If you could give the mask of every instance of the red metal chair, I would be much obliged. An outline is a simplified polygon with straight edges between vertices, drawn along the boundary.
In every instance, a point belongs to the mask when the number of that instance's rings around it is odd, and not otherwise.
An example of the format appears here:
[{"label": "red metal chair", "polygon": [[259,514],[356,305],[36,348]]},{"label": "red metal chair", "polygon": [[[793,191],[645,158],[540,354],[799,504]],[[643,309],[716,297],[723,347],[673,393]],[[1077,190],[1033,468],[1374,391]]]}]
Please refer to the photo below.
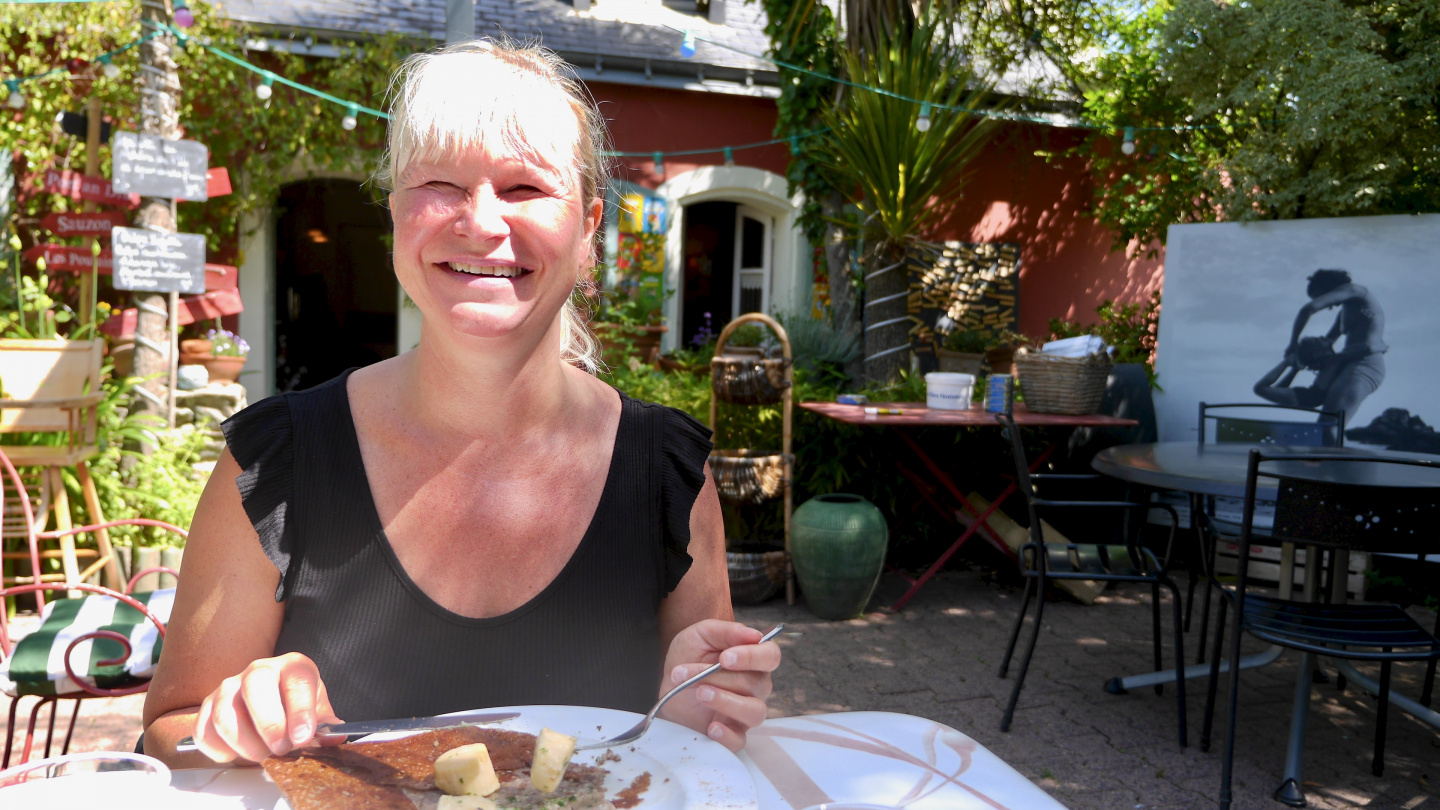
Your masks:
[{"label": "red metal chair", "polygon": [[[4,599],[16,595],[34,593],[40,611],[44,611],[46,591],[84,592],[80,599],[112,598],[138,611],[156,627],[162,640],[165,632],[164,622],[145,605],[131,595],[133,588],[145,576],[156,572],[176,574],[172,569],[159,567],[137,572],[121,593],[105,587],[74,581],[51,582],[35,581],[41,572],[39,547],[43,541],[125,525],[158,527],[185,537],[189,534],[183,529],[161,521],[140,518],[113,520],[98,524],[58,529],[47,532],[38,531],[21,476],[4,452],[0,450],[0,497],[7,485],[22,494],[18,502],[24,518],[32,568],[32,582],[0,590],[0,662],[8,666],[16,644],[10,635]],[[72,666],[71,653],[84,642],[105,639],[118,643],[123,649],[120,655],[96,662],[97,666],[117,666],[128,660],[132,653],[130,639],[118,632],[103,629],[78,635],[68,644],[63,658],[66,676],[80,689],[57,694],[33,694],[18,687],[5,691],[12,698],[7,721],[4,754],[0,769],[9,768],[14,743],[15,725],[21,698],[29,696],[38,698],[30,713],[20,763],[27,761],[33,748],[35,731],[41,709],[48,704],[51,708],[44,756],[50,756],[60,699],[72,699],[76,701],[62,747],[62,754],[67,753],[82,700],[91,697],[114,697],[140,693],[148,689],[148,680],[111,688],[92,684]]]}]

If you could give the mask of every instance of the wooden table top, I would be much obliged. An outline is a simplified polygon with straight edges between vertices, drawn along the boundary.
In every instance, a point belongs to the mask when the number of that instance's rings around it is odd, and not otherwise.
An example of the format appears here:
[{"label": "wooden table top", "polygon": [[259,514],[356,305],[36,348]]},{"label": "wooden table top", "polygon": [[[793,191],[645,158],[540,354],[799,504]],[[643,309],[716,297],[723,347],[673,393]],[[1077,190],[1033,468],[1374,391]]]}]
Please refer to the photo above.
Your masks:
[{"label": "wooden table top", "polygon": [[[965,410],[930,409],[918,402],[886,403],[870,403],[866,406],[848,405],[831,402],[802,402],[799,407],[845,423],[861,425],[995,427],[999,425],[994,415],[978,407]],[[1137,420],[1097,414],[1079,415],[1032,413],[1017,403],[1012,414],[1016,423],[1020,427],[1120,427],[1137,425]],[[899,410],[900,414],[866,414],[865,407]]]}]

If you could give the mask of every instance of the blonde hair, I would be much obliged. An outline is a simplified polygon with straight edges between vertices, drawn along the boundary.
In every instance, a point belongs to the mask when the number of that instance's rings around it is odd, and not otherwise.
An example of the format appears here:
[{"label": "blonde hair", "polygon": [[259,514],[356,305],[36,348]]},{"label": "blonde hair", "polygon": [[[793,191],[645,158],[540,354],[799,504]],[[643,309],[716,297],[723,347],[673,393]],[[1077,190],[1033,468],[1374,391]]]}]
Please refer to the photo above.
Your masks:
[{"label": "blonde hair", "polygon": [[[608,180],[607,140],[604,122],[591,96],[565,61],[552,51],[537,44],[487,38],[448,45],[431,52],[412,55],[403,62],[392,77],[387,152],[374,180],[389,190],[412,161],[438,161],[481,143],[487,134],[499,134],[512,149],[529,156],[536,156],[535,142],[527,137],[518,110],[533,105],[547,93],[559,92],[579,124],[572,167],[580,183],[582,210],[588,211],[593,201],[603,194]],[[581,305],[584,295],[571,295],[561,309],[561,359],[594,374],[599,367],[599,346],[587,327]],[[587,291],[590,282],[582,278],[576,285],[577,293]]]}]

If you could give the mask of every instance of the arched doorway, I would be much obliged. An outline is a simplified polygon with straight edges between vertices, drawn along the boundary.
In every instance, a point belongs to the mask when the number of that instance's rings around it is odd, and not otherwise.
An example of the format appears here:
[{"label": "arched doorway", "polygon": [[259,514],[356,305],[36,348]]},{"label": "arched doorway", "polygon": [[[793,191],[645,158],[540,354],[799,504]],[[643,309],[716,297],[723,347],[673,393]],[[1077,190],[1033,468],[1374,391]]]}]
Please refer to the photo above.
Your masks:
[{"label": "arched doorway", "polygon": [[391,228],[388,210],[355,180],[313,179],[287,185],[279,195],[275,230],[274,325],[274,390],[278,392],[306,389],[332,378],[348,368],[367,365],[396,355],[397,286],[392,267],[389,239]]}]

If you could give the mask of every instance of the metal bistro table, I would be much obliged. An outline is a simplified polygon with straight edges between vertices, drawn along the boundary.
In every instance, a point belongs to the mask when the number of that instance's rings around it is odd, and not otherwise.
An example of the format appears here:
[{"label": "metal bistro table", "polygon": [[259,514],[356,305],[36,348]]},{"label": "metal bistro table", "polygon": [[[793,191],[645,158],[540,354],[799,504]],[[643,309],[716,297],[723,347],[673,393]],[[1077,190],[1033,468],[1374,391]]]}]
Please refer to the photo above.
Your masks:
[{"label": "metal bistro table", "polygon": [[[962,546],[979,532],[981,538],[1013,560],[1016,554],[987,528],[986,520],[1016,491],[1013,481],[982,511],[976,510],[955,483],[906,430],[896,431],[928,473],[928,478],[901,466],[901,472],[914,482],[926,501],[947,520],[956,520],[962,513],[970,524],[946,551],[918,578],[910,579],[911,587],[890,608],[895,611],[901,610]],[[999,428],[994,414],[980,408],[957,410],[931,409],[918,402],[890,403],[872,403],[868,406],[847,405],[831,402],[804,402],[799,407],[851,425],[919,428],[940,426]],[[1018,403],[1013,410],[1014,422],[1021,428],[1125,427],[1137,425],[1137,420],[1097,414],[1081,415],[1033,413]],[[1051,443],[1031,464],[1031,472],[1038,470],[1049,458],[1058,445]],[[950,494],[958,506],[949,510],[935,500],[937,486]],[[900,412],[887,414],[866,414],[866,407]]]},{"label": "metal bistro table", "polygon": [[[1200,495],[1244,498],[1249,451],[1259,448],[1271,453],[1319,453],[1362,457],[1435,458],[1419,454],[1345,447],[1341,448],[1290,447],[1244,444],[1200,444],[1196,442],[1166,442],[1162,443],[1122,445],[1102,450],[1092,461],[1093,468],[1100,473],[1146,487],[1182,491]],[[1357,465],[1327,465],[1320,463],[1278,462],[1266,464],[1263,469],[1290,477],[1329,482],[1384,485],[1432,485],[1430,470],[1408,470],[1403,480],[1395,479],[1393,471],[1357,470]],[[1310,687],[1310,666],[1306,664],[1298,671],[1284,778],[1299,785]],[[1175,681],[1173,669],[1115,679],[1106,688],[1116,693],[1143,686]],[[1440,714],[1391,689],[1390,702],[1416,718],[1440,729]],[[1294,546],[1286,543],[1283,547],[1279,589],[1281,598],[1293,599]],[[1331,660],[1343,676],[1378,695],[1379,683],[1356,670],[1348,660]],[[1263,666],[1280,658],[1284,648],[1274,644],[1266,651],[1240,658],[1240,669]],[[1303,595],[1314,599],[1319,565],[1306,565]],[[1274,486],[1261,477],[1256,499],[1273,500],[1277,494]],[[1195,664],[1184,669],[1186,679],[1208,676],[1210,664]],[[1344,600],[1346,593],[1344,577],[1335,577],[1333,599]],[[1346,570],[1348,554],[1342,552],[1336,559],[1337,570]],[[1220,673],[1229,672],[1229,660],[1221,660]]]}]

